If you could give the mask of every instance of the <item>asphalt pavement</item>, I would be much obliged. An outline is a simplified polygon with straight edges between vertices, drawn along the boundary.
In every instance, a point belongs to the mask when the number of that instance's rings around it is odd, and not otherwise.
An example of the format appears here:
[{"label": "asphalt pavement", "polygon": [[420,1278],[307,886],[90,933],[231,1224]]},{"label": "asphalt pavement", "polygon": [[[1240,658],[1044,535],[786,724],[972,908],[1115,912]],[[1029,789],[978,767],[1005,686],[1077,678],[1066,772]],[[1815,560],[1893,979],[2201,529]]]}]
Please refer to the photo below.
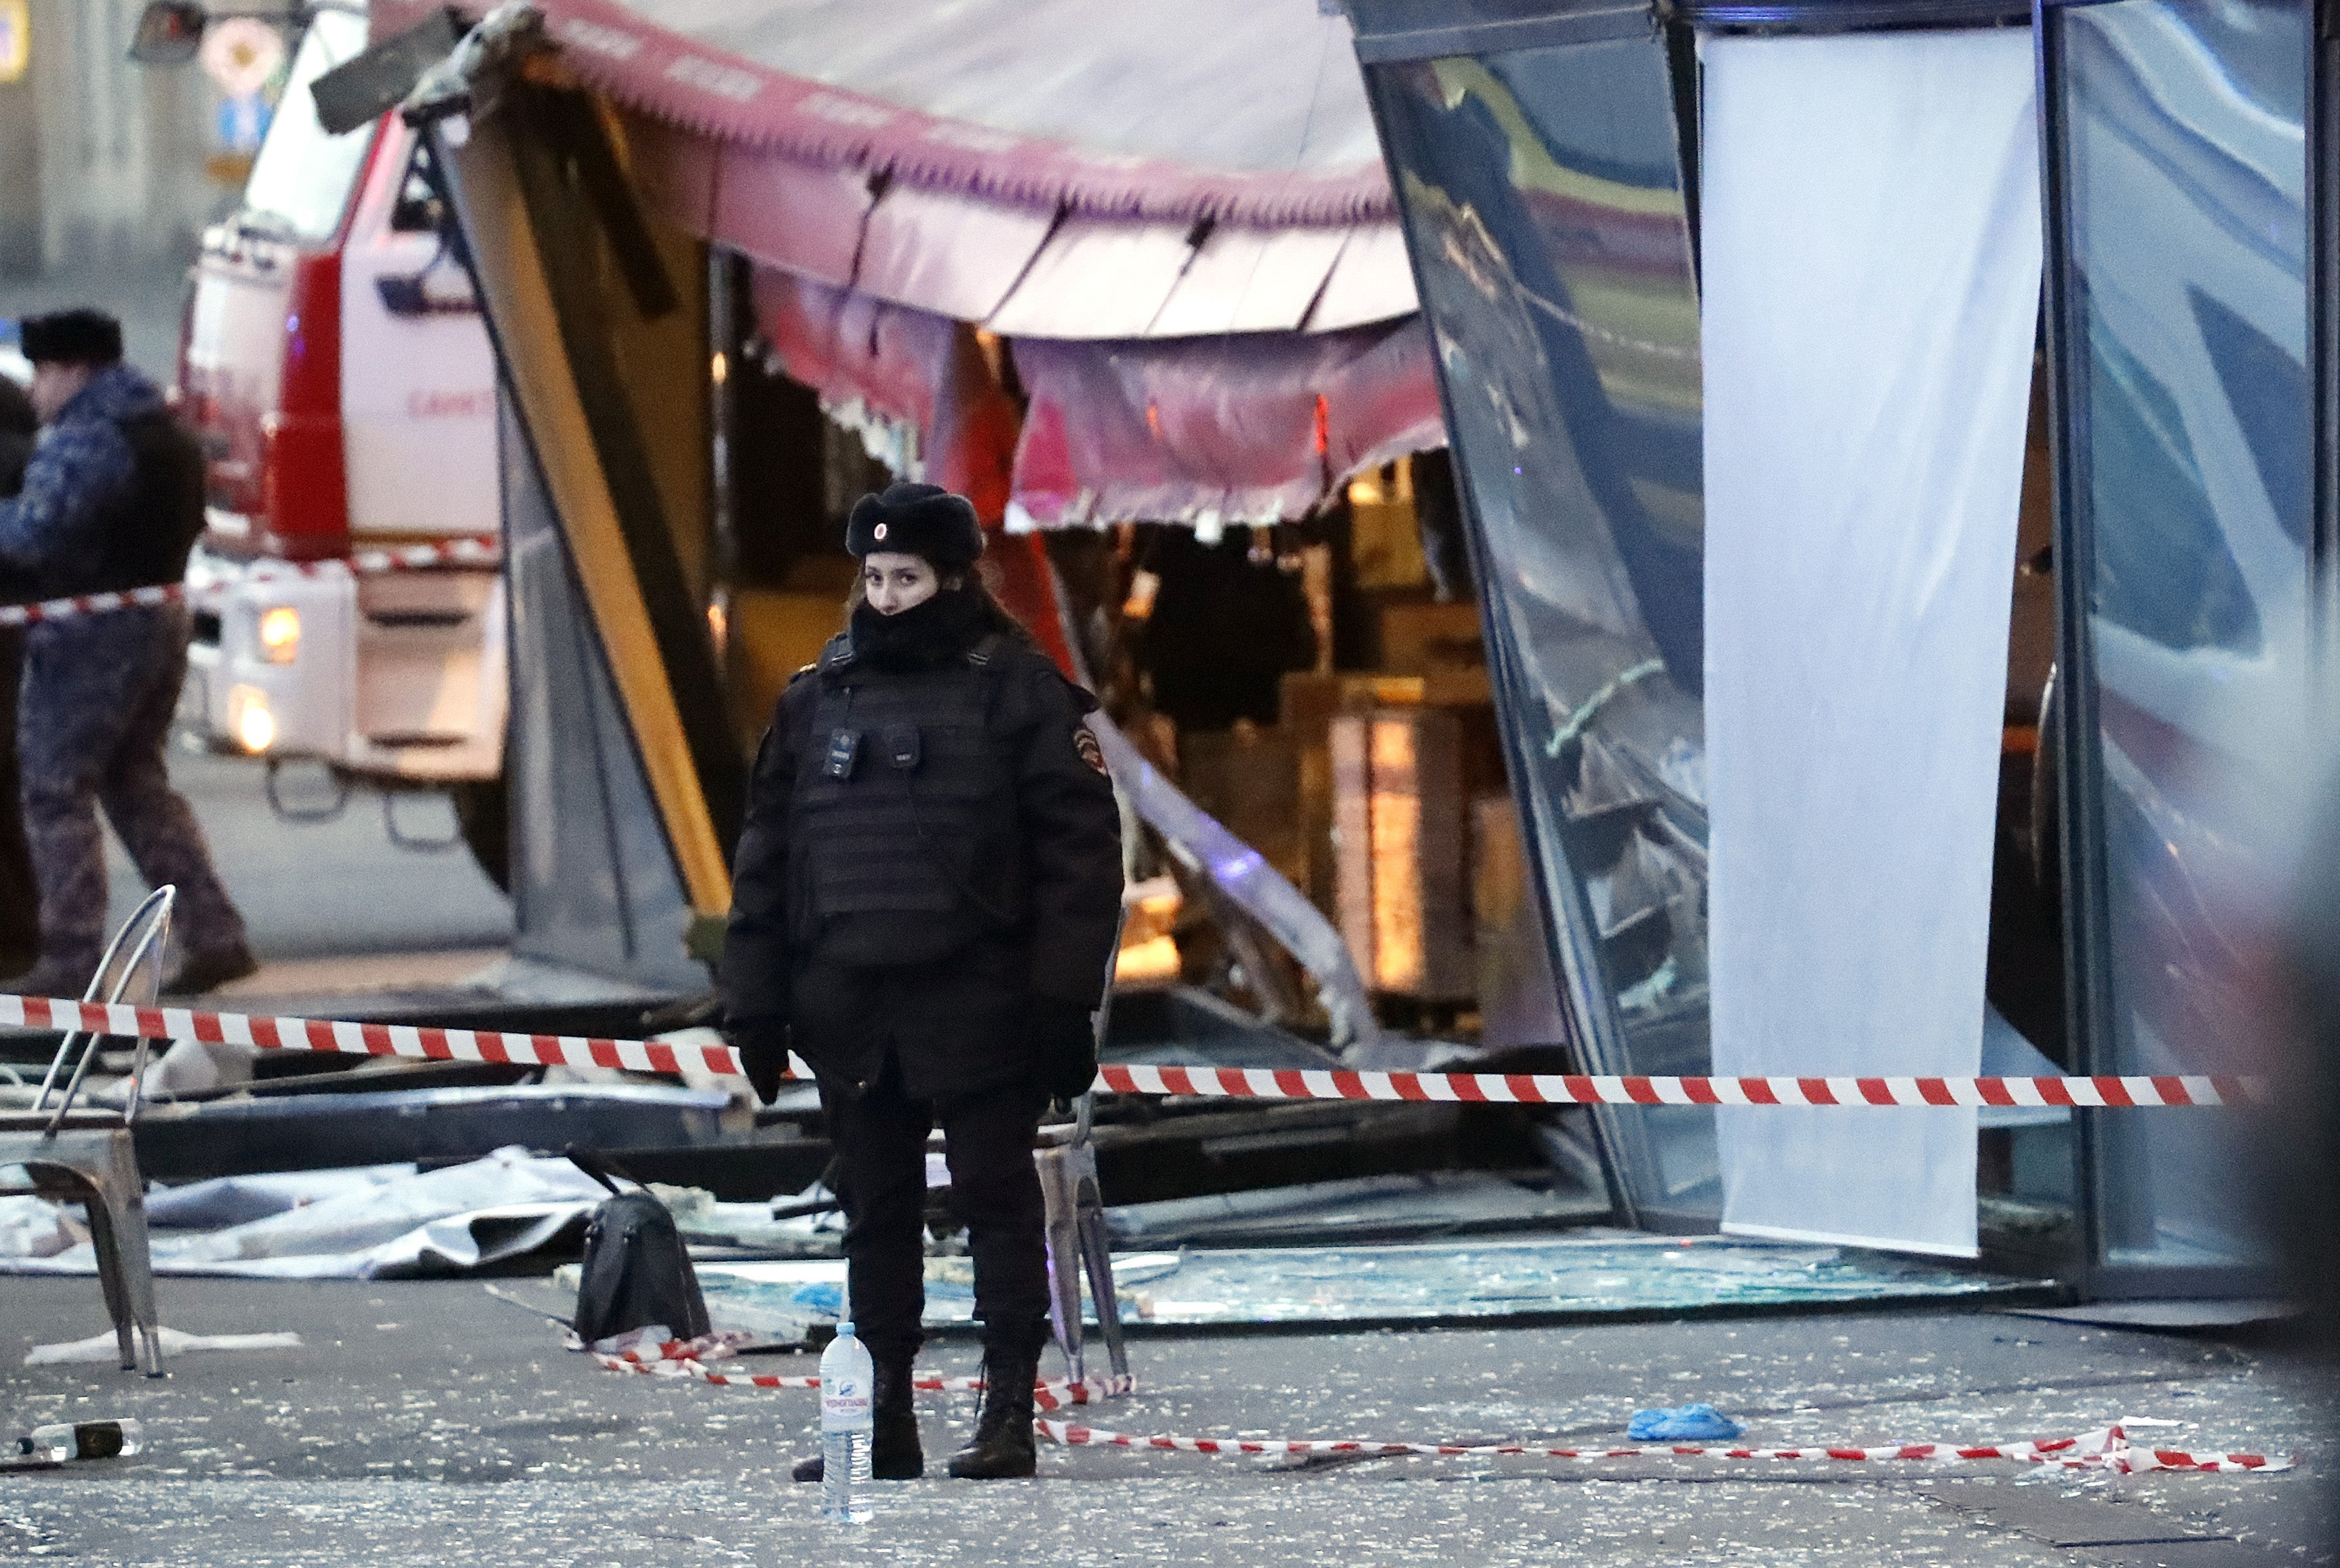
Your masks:
[{"label": "asphalt pavement", "polygon": [[[553,1326],[464,1281],[346,1283],[161,1282],[165,1323],[191,1332],[299,1331],[301,1350],[188,1354],[156,1383],[104,1366],[22,1366],[25,1349],[104,1328],[94,1280],[0,1279],[0,1423],[10,1435],[50,1419],[137,1415],[152,1445],[137,1457],[0,1477],[0,1556],[146,1564],[530,1564],[1324,1563],[2137,1565],[2243,1568],[2331,1561],[2314,1524],[2325,1483],[2315,1467],[2284,1474],[2111,1476],[2015,1466],[1438,1459],[1276,1460],[1045,1447],[1034,1481],[886,1484],[872,1524],[848,1531],[818,1521],[814,1488],[791,1484],[786,1468],[813,1440],[818,1397],[616,1375],[560,1349]],[[2283,1452],[2312,1449],[2331,1407],[2329,1385],[2266,1341],[2132,1333],[1998,1314],[1874,1315],[1543,1329],[1150,1340],[1134,1348],[1140,1393],[1088,1412],[1092,1424],[1135,1433],[1578,1444],[1617,1441],[1634,1408],[1709,1399],[1749,1424],[1748,1443],[1773,1445],[2047,1437],[2142,1416],[2156,1445]],[[923,1396],[929,1462],[970,1431],[972,1395]],[[922,1370],[974,1371],[971,1346],[932,1346]],[[563,1309],[550,1286],[514,1279],[500,1287]],[[754,1370],[810,1372],[809,1357],[757,1357]]]},{"label": "asphalt pavement", "polygon": [[[370,788],[356,789],[330,820],[285,821],[268,804],[265,765],[258,761],[174,748],[168,756],[174,784],[187,796],[203,828],[215,863],[245,919],[263,971],[223,995],[301,993],[453,983],[500,958],[511,940],[511,908],[456,836],[453,810],[442,794],[429,793],[384,795]],[[336,799],[321,768],[288,764],[279,775],[278,798],[295,810],[323,813]],[[107,843],[113,920],[124,919],[146,890],[110,833]],[[394,843],[384,812],[410,847]]]}]

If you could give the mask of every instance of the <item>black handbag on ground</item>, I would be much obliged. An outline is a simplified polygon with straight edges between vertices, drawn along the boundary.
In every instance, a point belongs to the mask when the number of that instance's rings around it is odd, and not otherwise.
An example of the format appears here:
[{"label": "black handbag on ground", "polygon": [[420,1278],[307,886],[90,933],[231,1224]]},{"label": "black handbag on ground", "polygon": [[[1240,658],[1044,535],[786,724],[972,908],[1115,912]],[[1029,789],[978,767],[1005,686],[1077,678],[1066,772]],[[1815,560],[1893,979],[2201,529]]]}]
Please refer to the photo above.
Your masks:
[{"label": "black handbag on ground", "polygon": [[615,1178],[625,1175],[602,1155],[570,1145],[566,1157],[613,1194],[596,1208],[586,1233],[574,1330],[587,1345],[650,1325],[665,1325],[675,1339],[687,1340],[708,1335],[711,1326],[695,1272],[670,1211],[647,1189],[620,1190]]}]

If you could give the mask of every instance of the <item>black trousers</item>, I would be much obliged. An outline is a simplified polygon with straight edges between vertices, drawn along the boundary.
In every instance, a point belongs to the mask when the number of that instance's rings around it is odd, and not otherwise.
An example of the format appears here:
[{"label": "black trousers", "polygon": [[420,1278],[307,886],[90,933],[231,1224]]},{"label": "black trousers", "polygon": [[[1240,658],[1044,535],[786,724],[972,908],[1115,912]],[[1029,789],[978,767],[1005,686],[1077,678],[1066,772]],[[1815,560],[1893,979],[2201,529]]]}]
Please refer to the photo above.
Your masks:
[{"label": "black trousers", "polygon": [[13,973],[30,967],[39,955],[38,895],[22,816],[16,737],[16,716],[23,656],[23,633],[14,628],[0,629],[0,962],[8,966],[0,972]]},{"label": "black trousers", "polygon": [[1043,1196],[1033,1161],[1033,1139],[1045,1103],[1036,1090],[1021,1084],[969,1094],[916,1100],[904,1093],[899,1068],[890,1053],[878,1079],[858,1098],[823,1087],[824,1109],[840,1160],[839,1194],[846,1210],[849,1304],[858,1334],[878,1359],[912,1357],[922,1342],[926,1139],[937,1124],[944,1129],[954,1212],[968,1230],[975,1273],[975,1314],[984,1324],[986,1343],[1037,1345],[1048,1307]]}]

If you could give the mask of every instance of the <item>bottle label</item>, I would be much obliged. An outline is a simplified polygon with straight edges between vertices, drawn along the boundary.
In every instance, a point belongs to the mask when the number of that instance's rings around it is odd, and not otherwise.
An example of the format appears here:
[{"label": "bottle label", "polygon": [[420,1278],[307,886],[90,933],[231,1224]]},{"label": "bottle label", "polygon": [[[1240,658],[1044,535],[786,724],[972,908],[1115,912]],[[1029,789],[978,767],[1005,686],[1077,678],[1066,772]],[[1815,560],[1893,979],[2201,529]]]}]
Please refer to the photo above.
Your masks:
[{"label": "bottle label", "polygon": [[858,1379],[836,1378],[824,1380],[821,1405],[823,1427],[858,1427],[870,1419],[871,1397],[868,1388]]}]

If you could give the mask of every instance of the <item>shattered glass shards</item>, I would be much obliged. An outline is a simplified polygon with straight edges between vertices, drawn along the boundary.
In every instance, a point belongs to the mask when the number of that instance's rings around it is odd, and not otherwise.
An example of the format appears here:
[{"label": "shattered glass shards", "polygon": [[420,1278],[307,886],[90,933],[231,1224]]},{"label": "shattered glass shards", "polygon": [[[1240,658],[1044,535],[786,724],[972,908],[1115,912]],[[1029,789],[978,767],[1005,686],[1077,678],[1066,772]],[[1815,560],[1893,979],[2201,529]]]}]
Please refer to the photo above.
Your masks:
[{"label": "shattered glass shards", "polygon": [[2014,1282],[1978,1274],[1934,1268],[1830,1247],[1782,1247],[1731,1241],[1621,1237],[1608,1238],[1191,1254],[1177,1276],[1153,1292],[1153,1321],[1186,1323],[1373,1321],[1708,1308],[1736,1305],[1884,1301],[1922,1297],[1988,1295]]},{"label": "shattered glass shards", "polygon": [[[1932,1267],[1872,1253],[1826,1246],[1786,1246],[1708,1238],[1670,1238],[1621,1234],[1591,1238],[1373,1247],[1240,1249],[1115,1255],[1115,1288],[1125,1323],[1190,1326],[1304,1323],[1329,1327],[1601,1315],[1957,1298],[1970,1305],[2043,1294],[2049,1282]],[[727,1304],[749,1310],[791,1302],[799,1287],[815,1279],[843,1278],[842,1261],[703,1266],[700,1276],[712,1314],[722,1320]],[[927,1261],[927,1324],[937,1327],[971,1319],[965,1259],[934,1258]]]},{"label": "shattered glass shards", "polygon": [[1606,1218],[1612,1209],[1603,1184],[1596,1191],[1535,1189],[1482,1172],[1431,1172],[1379,1176],[1279,1187],[1107,1208],[1104,1215],[1113,1241],[1129,1247],[1242,1247],[1329,1245],[1435,1240],[1479,1231],[1542,1229]]}]

